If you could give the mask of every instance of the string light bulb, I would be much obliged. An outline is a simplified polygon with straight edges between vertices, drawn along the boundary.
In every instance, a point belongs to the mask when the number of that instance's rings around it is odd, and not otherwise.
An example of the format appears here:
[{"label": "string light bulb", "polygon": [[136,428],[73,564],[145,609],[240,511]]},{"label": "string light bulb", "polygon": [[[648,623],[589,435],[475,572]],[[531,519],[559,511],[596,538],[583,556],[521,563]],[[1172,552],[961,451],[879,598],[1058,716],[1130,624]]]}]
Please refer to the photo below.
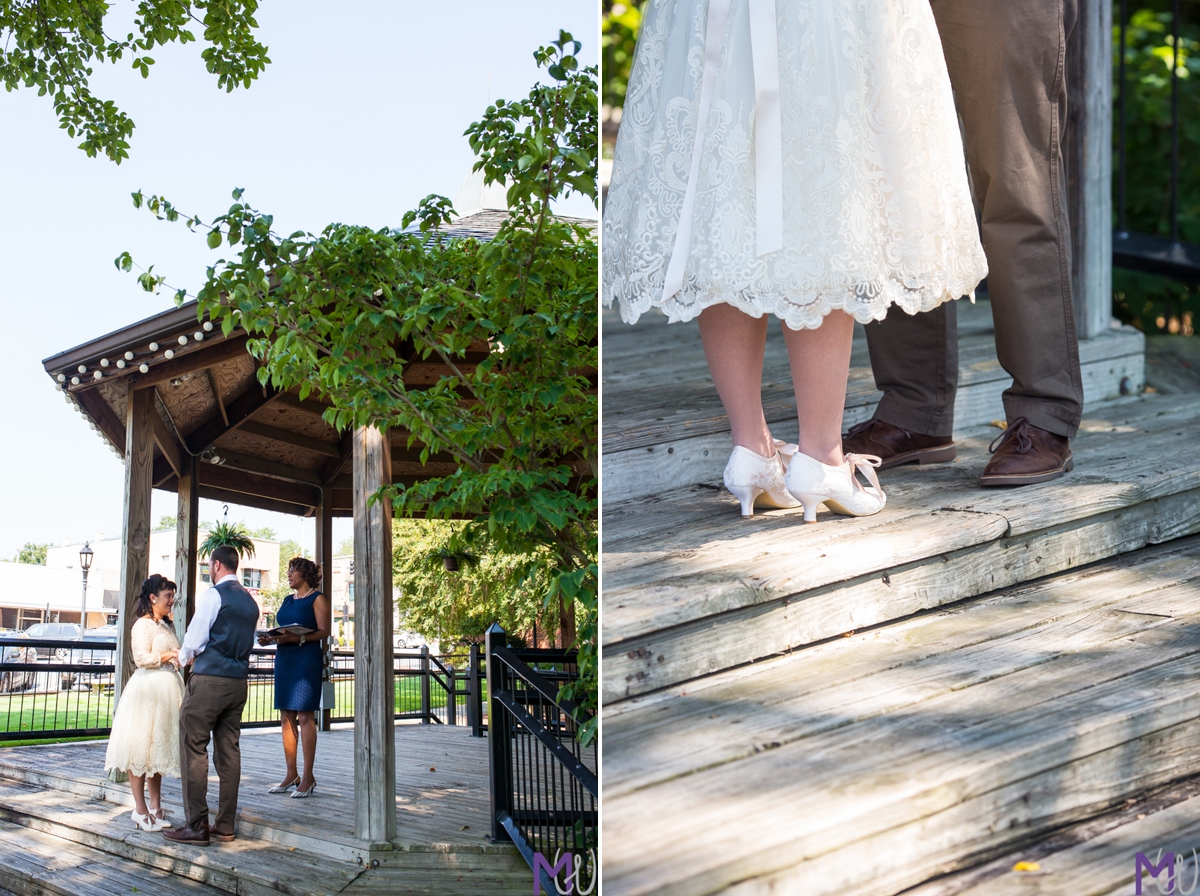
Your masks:
[{"label": "string light bulb", "polygon": [[208,320],[203,322],[202,328],[206,332],[211,332],[213,328],[213,323]]},{"label": "string light bulb", "polygon": [[61,383],[65,382],[66,378],[65,374],[60,373],[56,376],[57,382]]},{"label": "string light bulb", "polygon": [[126,361],[123,359],[118,359],[116,365],[118,369],[124,369],[126,366]]},{"label": "string light bulb", "polygon": [[123,358],[127,361],[131,361],[134,360],[135,354],[131,351],[126,351]]},{"label": "string light bulb", "polygon": [[187,335],[180,335],[178,338],[178,344],[182,346],[186,345],[188,341]]},{"label": "string light bulb", "polygon": [[193,334],[193,339],[196,341],[202,341],[204,338],[204,332],[198,331]]},{"label": "string light bulb", "polygon": [[144,362],[139,366],[139,371],[144,374],[149,372],[149,365]]},{"label": "string light bulb", "polygon": [[168,359],[172,359],[175,354],[172,349],[168,349],[164,351],[164,356]]},{"label": "string light bulb", "polygon": [[100,366],[106,368],[111,364],[107,358],[103,358],[100,362]]},{"label": "string light bulb", "polygon": [[78,373],[83,374],[87,372],[86,365],[80,364],[77,369]]},{"label": "string light bulb", "polygon": [[154,352],[158,350],[159,346],[157,342],[151,342],[149,345],[149,351]]},{"label": "string light bulb", "polygon": [[78,376],[72,376],[71,381],[72,385],[76,385],[76,386],[80,384],[80,380]]},{"label": "string light bulb", "polygon": [[99,370],[95,370],[93,374],[93,379],[98,380],[103,377],[103,373]]}]

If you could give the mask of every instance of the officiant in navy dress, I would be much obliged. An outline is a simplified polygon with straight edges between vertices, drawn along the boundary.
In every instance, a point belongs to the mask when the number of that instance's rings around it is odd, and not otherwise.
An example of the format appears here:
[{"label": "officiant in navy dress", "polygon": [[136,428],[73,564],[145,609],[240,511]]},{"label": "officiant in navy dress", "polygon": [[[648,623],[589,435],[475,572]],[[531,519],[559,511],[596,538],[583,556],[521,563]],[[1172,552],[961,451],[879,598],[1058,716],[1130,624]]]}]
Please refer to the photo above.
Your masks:
[{"label": "officiant in navy dress", "polygon": [[[313,794],[316,784],[313,772],[317,733],[315,713],[320,707],[324,639],[329,636],[331,628],[331,602],[319,589],[322,574],[317,564],[303,557],[295,557],[289,563],[287,572],[288,584],[295,592],[285,598],[276,615],[276,627],[296,625],[311,629],[309,634],[260,635],[259,644],[277,643],[275,670],[275,708],[281,712],[282,738],[285,761],[285,775],[268,792],[277,794],[291,793],[291,798],[306,798]],[[298,772],[297,759],[298,741],[303,750],[303,772]]]}]

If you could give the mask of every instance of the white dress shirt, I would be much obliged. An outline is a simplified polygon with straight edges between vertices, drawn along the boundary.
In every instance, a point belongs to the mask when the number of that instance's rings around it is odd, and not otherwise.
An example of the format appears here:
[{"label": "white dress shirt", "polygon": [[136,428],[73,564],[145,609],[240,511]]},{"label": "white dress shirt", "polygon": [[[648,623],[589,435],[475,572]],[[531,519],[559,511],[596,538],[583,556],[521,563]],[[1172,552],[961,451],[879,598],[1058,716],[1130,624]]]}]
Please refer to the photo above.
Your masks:
[{"label": "white dress shirt", "polygon": [[197,656],[204,651],[209,641],[211,628],[217,617],[221,607],[222,601],[220,593],[214,585],[229,581],[238,582],[237,574],[228,574],[200,594],[197,599],[193,618],[186,631],[183,643],[180,649],[178,660],[180,666],[186,666]]}]

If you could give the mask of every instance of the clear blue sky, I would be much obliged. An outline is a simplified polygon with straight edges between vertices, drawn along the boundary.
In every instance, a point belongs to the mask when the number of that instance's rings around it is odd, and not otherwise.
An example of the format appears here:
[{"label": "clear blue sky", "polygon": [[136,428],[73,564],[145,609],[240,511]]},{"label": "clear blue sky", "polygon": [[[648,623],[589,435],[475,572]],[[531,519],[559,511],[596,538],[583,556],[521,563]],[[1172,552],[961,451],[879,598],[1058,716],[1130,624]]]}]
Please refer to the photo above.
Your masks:
[{"label": "clear blue sky", "polygon": [[[6,422],[0,442],[0,559],[10,559],[25,541],[56,543],[121,533],[123,465],[54,388],[40,360],[172,306],[169,294],[147,295],[112,263],[122,250],[168,276],[170,284],[195,289],[218,252],[209,252],[202,238],[134,209],[128,195],[135,190],[166,195],[182,209],[210,220],[229,206],[231,188],[244,187],[246,201],[274,216],[277,231],[319,230],[332,221],[391,226],[429,192],[454,197],[473,160],[462,131],[495,99],[523,97],[539,75],[531,53],[566,29],[583,42],[582,63],[596,64],[599,26],[597,0],[453,0],[443,3],[287,0],[264,0],[257,20],[272,63],[250,90],[220,91],[199,58],[200,46],[158,48],[148,81],[125,66],[97,66],[92,86],[126,110],[137,123],[128,160],[119,165],[85,156],[57,126],[51,103],[31,90],[0,94],[0,313],[9,346],[0,357]],[[312,521],[233,507],[230,516],[312,545]],[[175,495],[155,492],[154,517],[174,512]],[[562,213],[595,216],[589,202],[564,204]],[[217,519],[221,505],[204,501],[201,518]],[[338,522],[334,540],[350,537],[348,521]]]}]

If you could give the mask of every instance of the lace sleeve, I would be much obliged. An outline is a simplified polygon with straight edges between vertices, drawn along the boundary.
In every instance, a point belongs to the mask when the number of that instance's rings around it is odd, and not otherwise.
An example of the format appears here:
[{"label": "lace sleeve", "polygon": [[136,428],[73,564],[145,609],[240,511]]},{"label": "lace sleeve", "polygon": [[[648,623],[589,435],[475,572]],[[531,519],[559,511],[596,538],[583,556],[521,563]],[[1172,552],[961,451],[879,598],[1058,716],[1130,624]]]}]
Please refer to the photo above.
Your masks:
[{"label": "lace sleeve", "polygon": [[130,645],[135,664],[139,668],[158,668],[161,663],[160,654],[153,650],[153,644],[155,632],[155,626],[153,622],[144,617],[135,622],[132,628]]}]

